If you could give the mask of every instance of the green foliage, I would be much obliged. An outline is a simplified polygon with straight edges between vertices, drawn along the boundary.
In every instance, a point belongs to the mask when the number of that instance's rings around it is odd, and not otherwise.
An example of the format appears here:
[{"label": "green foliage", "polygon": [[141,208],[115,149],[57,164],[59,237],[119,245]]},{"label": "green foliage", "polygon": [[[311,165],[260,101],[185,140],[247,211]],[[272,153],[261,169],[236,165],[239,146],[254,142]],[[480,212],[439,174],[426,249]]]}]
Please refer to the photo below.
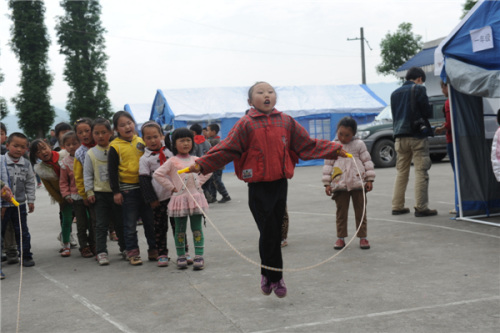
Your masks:
[{"label": "green foliage", "polygon": [[49,90],[53,79],[47,64],[50,41],[44,21],[45,6],[43,1],[19,1],[9,0],[9,7],[12,11],[11,18],[13,22],[11,29],[11,48],[18,58],[21,66],[21,79],[19,85],[22,91],[11,100],[16,105],[19,126],[28,137],[44,138],[55,118],[55,113],[53,108],[50,104]]},{"label": "green foliage", "polygon": [[[3,97],[0,97],[0,120],[4,118],[8,115],[8,111],[6,101]],[[0,72],[0,84],[3,83],[4,80],[4,76],[2,72]]]},{"label": "green foliage", "polygon": [[466,0],[466,1],[463,5],[463,13],[461,17],[462,19],[468,13],[470,9],[472,9],[477,2],[477,0]]},{"label": "green foliage", "polygon": [[71,89],[69,93],[66,107],[70,115],[70,122],[74,121],[81,117],[88,117],[93,119],[99,116],[109,119],[112,115],[110,102],[107,96],[108,88],[105,73],[108,57],[105,53],[104,36],[105,30],[101,25],[100,17],[101,9],[99,2],[94,0],[86,1],[76,1],[64,0],[60,3],[65,11],[65,15],[58,18],[56,29],[60,48],[60,53],[66,55],[64,77]]},{"label": "green foliage", "polygon": [[387,33],[385,37],[380,43],[381,51],[382,63],[376,67],[377,72],[384,75],[396,75],[396,70],[413,56],[421,50],[423,45],[421,41],[422,37],[419,35],[414,35],[411,30],[412,28],[412,24],[403,22],[399,26],[397,31],[393,34]]}]

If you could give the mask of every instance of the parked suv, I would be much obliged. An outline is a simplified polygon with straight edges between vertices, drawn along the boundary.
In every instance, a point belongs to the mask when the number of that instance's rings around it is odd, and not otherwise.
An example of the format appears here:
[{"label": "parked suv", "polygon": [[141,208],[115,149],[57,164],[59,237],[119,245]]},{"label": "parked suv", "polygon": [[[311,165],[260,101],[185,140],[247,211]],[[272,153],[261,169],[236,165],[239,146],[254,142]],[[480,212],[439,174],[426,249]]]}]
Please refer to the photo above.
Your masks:
[{"label": "parked suv", "polygon": [[[358,126],[358,137],[364,141],[376,167],[393,167],[396,163],[395,141],[393,135],[393,124],[390,104],[376,116],[374,121],[368,124]],[[433,130],[437,127],[441,126],[445,121],[443,107],[446,100],[445,95],[429,97],[429,101],[433,110],[433,116],[429,120]],[[433,161],[441,161],[447,154],[447,147],[445,135],[436,135],[433,137],[429,137],[429,142],[430,156]]]}]

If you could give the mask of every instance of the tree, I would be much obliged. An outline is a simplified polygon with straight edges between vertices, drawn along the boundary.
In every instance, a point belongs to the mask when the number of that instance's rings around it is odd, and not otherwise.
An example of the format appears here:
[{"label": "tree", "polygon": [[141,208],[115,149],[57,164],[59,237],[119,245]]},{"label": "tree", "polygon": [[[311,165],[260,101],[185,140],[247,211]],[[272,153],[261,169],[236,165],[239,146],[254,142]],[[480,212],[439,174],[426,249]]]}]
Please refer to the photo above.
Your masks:
[{"label": "tree", "polygon": [[[6,101],[3,97],[0,96],[0,121],[8,115],[8,110],[7,106]],[[4,76],[2,72],[0,72],[0,84],[3,83],[4,80]]]},{"label": "tree", "polygon": [[470,9],[472,9],[477,2],[477,0],[466,0],[466,1],[463,5],[463,13],[461,17],[462,19],[468,13]]},{"label": "tree", "polygon": [[112,116],[111,104],[107,96],[108,88],[105,75],[107,56],[104,51],[105,47],[103,34],[107,31],[101,26],[100,16],[101,8],[99,2],[94,0],[86,1],[80,1],[62,0],[60,4],[65,11],[65,15],[58,18],[56,29],[60,48],[60,53],[66,55],[64,77],[71,89],[66,106],[72,122],[81,117],[88,117],[93,119],[99,116],[108,119]]},{"label": "tree", "polygon": [[421,41],[422,37],[419,35],[414,35],[411,30],[412,28],[412,24],[403,22],[399,26],[397,31],[393,34],[387,33],[385,37],[380,44],[381,49],[382,63],[376,67],[377,72],[384,75],[390,75],[388,74],[396,75],[396,70],[418,52],[421,50],[423,45]]},{"label": "tree", "polygon": [[21,68],[20,93],[11,100],[18,111],[16,113],[19,118],[18,125],[28,137],[44,138],[54,120],[55,116],[54,108],[50,104],[49,90],[53,79],[47,64],[50,41],[44,21],[45,7],[43,1],[21,1],[9,0],[9,7],[12,11],[11,18],[13,22],[11,29],[11,48],[19,60]]}]

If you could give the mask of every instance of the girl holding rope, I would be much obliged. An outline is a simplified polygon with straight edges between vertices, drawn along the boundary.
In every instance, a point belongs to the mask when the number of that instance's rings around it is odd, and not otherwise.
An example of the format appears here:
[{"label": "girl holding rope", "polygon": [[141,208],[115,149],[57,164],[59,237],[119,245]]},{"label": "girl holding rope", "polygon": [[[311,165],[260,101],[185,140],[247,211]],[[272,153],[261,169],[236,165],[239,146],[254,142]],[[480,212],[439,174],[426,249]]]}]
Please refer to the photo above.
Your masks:
[{"label": "girl holding rope", "polygon": [[[367,239],[366,214],[363,214],[366,198],[365,194],[362,190],[363,186],[367,193],[373,189],[373,181],[375,177],[374,166],[369,153],[363,141],[354,137],[357,130],[357,123],[352,117],[344,117],[339,122],[337,126],[337,136],[334,142],[343,144],[344,149],[354,157],[352,159],[330,160],[325,158],[322,180],[325,187],[325,192],[327,196],[332,196],[332,200],[335,200],[337,208],[336,218],[337,232],[338,239],[333,248],[339,251],[345,247],[344,237],[347,237],[347,222],[350,198],[352,198],[355,213],[356,225],[357,230],[361,222],[362,224],[357,235],[360,239],[360,249],[369,249],[370,245]],[[358,172],[354,163],[361,167]]]},{"label": "girl holding rope", "polygon": [[291,117],[274,109],[277,99],[275,89],[266,82],[258,82],[249,89],[248,96],[249,112],[236,123],[225,139],[190,166],[190,172],[210,173],[235,160],[235,170],[237,177],[249,184],[249,206],[260,233],[259,246],[262,267],[261,272],[261,290],[264,295],[270,295],[273,291],[279,298],[287,296],[287,289],[282,276],[281,229],[287,198],[287,179],[293,178],[294,168],[299,158],[304,160],[319,159],[335,159],[339,156],[346,157],[345,152],[340,144],[326,140],[312,139],[307,131]]}]

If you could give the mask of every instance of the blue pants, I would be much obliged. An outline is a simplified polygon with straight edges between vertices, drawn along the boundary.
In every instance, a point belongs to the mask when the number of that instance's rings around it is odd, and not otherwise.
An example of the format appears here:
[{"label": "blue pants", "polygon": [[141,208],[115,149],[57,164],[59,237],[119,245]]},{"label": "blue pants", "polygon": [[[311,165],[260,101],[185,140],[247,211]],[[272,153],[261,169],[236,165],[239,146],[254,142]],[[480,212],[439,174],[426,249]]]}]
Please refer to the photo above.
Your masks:
[{"label": "blue pants", "polygon": [[134,190],[122,191],[123,198],[122,210],[123,218],[123,231],[125,242],[126,252],[139,249],[137,233],[137,221],[139,217],[141,217],[147,242],[150,250],[156,249],[155,237],[153,223],[153,212],[150,206],[145,201],[139,188]]},{"label": "blue pants", "polygon": [[223,197],[227,197],[229,195],[222,180],[222,176],[223,170],[217,170],[213,172],[212,176],[208,181],[209,184],[208,187],[209,194],[215,199],[216,198],[217,190]]},{"label": "blue pants", "polygon": [[7,224],[8,221],[12,221],[12,225],[14,230],[19,254],[21,254],[20,241],[22,236],[22,251],[24,259],[32,259],[31,246],[31,238],[27,224],[27,215],[26,204],[21,204],[19,208],[21,220],[21,231],[19,224],[19,215],[17,207],[8,207],[6,210],[1,222],[1,227],[2,243],[3,241],[3,237],[5,233]]}]

